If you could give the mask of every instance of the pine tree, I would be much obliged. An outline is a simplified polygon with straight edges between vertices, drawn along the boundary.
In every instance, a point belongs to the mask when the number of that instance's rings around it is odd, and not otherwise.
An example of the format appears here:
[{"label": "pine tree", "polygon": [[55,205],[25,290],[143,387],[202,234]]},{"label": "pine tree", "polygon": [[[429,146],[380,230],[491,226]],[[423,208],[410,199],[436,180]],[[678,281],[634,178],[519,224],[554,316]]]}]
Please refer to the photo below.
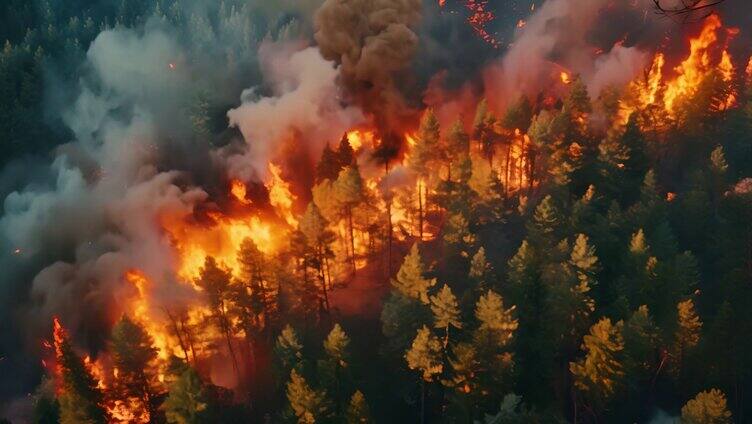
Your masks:
[{"label": "pine tree", "polygon": [[341,169],[345,167],[353,165],[355,161],[355,155],[351,145],[348,137],[346,133],[341,139],[337,151],[337,155],[339,163]]},{"label": "pine tree", "polygon": [[360,390],[356,390],[352,396],[346,412],[346,424],[368,424],[373,422],[370,411],[370,409],[363,394]]},{"label": "pine tree", "polygon": [[328,261],[333,255],[331,249],[331,245],[334,241],[335,235],[328,227],[329,223],[323,216],[319,208],[314,202],[310,202],[299,222],[299,229],[305,238],[305,245],[302,253],[303,267],[303,277],[305,285],[310,285],[308,273],[308,269],[312,268],[319,283],[318,285],[325,310],[329,310],[328,286],[327,281]]},{"label": "pine tree", "polygon": [[[110,348],[113,360],[113,364],[118,371],[114,389],[116,398],[122,402],[132,404],[131,411],[134,415],[148,420],[156,419],[157,413],[155,399],[158,393],[157,388],[158,382],[155,370],[157,354],[157,349],[153,347],[153,340],[143,327],[129,319],[126,315],[112,329]],[[135,403],[129,400],[138,399]],[[132,407],[137,404],[137,408]]]},{"label": "pine tree", "polygon": [[445,149],[445,159],[447,162],[447,170],[448,168],[447,180],[451,182],[452,180],[452,173],[454,165],[460,162],[469,155],[469,136],[466,132],[460,119],[457,119],[452,125],[446,137],[444,151]]},{"label": "pine tree", "polygon": [[468,276],[472,279],[475,280],[479,288],[484,289],[492,283],[490,281],[492,269],[490,264],[487,259],[484,248],[480,247],[476,253],[472,258]]},{"label": "pine tree", "polygon": [[87,368],[83,360],[76,355],[70,343],[67,333],[56,317],[53,322],[54,326],[54,344],[60,388],[58,398],[60,405],[60,424],[103,424],[107,422],[108,418],[103,405],[103,396],[98,387],[98,383]]},{"label": "pine tree", "polygon": [[622,334],[622,321],[614,325],[609,318],[603,318],[591,327],[590,334],[584,337],[582,349],[586,354],[585,358],[575,362],[570,362],[570,370],[574,379],[574,384],[578,391],[584,394],[594,408],[602,408],[614,393],[624,373],[622,364],[619,357],[624,345]]},{"label": "pine tree", "polygon": [[231,291],[231,276],[230,272],[220,266],[212,256],[206,256],[204,265],[200,270],[199,278],[195,282],[196,285],[202,288],[207,298],[213,319],[218,328],[225,339],[235,373],[239,378],[239,367],[232,340],[234,335],[234,331],[229,314]]},{"label": "pine tree", "polygon": [[347,220],[350,245],[350,253],[353,275],[356,273],[354,229],[353,222],[353,210],[357,205],[363,201],[364,196],[363,181],[357,166],[349,166],[341,171],[334,185],[334,189],[337,197],[338,202],[342,205]]},{"label": "pine tree", "polygon": [[416,242],[412,247],[399,270],[395,279],[392,279],[392,285],[396,290],[407,298],[415,299],[425,304],[429,304],[428,289],[436,284],[436,279],[428,279],[424,278],[425,268]]},{"label": "pine tree", "polygon": [[298,336],[294,329],[288,323],[282,330],[277,338],[275,346],[275,356],[279,362],[279,375],[287,375],[292,369],[302,370],[303,364],[303,359],[302,352],[303,346],[299,340]]},{"label": "pine tree", "polygon": [[595,253],[595,248],[590,245],[588,237],[583,234],[578,234],[575,244],[572,250],[569,263],[575,268],[579,280],[581,284],[585,284],[592,288],[595,283],[595,275],[598,270],[598,259]]},{"label": "pine tree", "polygon": [[481,148],[489,162],[493,168],[493,159],[498,137],[495,130],[497,122],[497,118],[489,111],[486,99],[482,99],[476,109],[476,113],[473,125],[473,137],[480,144]]},{"label": "pine tree", "polygon": [[642,392],[642,384],[654,373],[656,354],[658,348],[659,338],[658,329],[654,322],[646,305],[642,305],[636,310],[625,324],[623,334],[625,349],[625,372],[627,380],[631,383],[629,388],[636,393]]},{"label": "pine tree", "polygon": [[438,338],[432,334],[429,328],[424,325],[417,333],[410,348],[406,352],[404,356],[409,368],[417,371],[421,373],[421,424],[425,419],[425,382],[432,382],[435,376],[443,373],[442,349],[442,345]]},{"label": "pine tree", "polygon": [[502,297],[489,289],[486,294],[480,297],[476,305],[475,312],[476,318],[480,324],[479,330],[491,332],[498,340],[499,345],[504,346],[509,342],[519,325],[518,320],[514,318],[513,313],[516,308],[515,306],[505,309]]},{"label": "pine tree", "polygon": [[316,167],[316,184],[323,182],[324,180],[328,180],[332,182],[336,180],[342,168],[342,165],[338,154],[327,144],[323,150],[319,161]]},{"label": "pine tree", "polygon": [[677,304],[677,325],[671,352],[675,371],[681,373],[684,360],[688,352],[696,346],[700,340],[700,331],[702,327],[702,323],[695,310],[694,303],[690,298]]},{"label": "pine tree", "polygon": [[562,222],[562,218],[559,211],[555,205],[552,197],[548,194],[537,207],[531,221],[528,222],[527,227],[529,238],[536,248],[545,251],[553,247],[554,244],[558,242],[556,235],[559,226]]},{"label": "pine tree", "polygon": [[725,394],[719,390],[715,389],[710,389],[712,390],[700,392],[695,398],[688,401],[681,409],[681,422],[684,424],[728,424],[732,423],[732,414],[727,408],[727,403]]},{"label": "pine tree", "polygon": [[525,131],[530,127],[533,116],[533,108],[527,96],[523,95],[508,108],[502,120],[502,124],[506,129],[511,130],[517,129],[521,131]]},{"label": "pine tree", "polygon": [[169,387],[169,393],[161,407],[165,412],[167,422],[171,424],[198,424],[207,422],[208,406],[209,408],[208,399],[204,386],[197,373],[191,367],[182,373],[179,378],[172,383]]},{"label": "pine tree", "polygon": [[324,342],[324,349],[326,353],[326,358],[320,362],[320,372],[322,378],[333,397],[335,405],[335,413],[340,416],[342,398],[350,379],[348,372],[350,356],[349,350],[350,340],[339,324],[335,324],[333,328],[327,337]]},{"label": "pine tree", "polygon": [[471,246],[475,241],[475,235],[470,231],[468,219],[461,213],[450,213],[449,217],[443,228],[443,238],[446,243],[457,246],[464,252],[463,247]]},{"label": "pine tree", "polygon": [[454,327],[458,329],[462,329],[462,321],[457,300],[448,285],[444,285],[435,296],[430,297],[431,307],[434,317],[434,324],[435,328],[445,330],[444,346],[446,349],[449,339],[449,328]]},{"label": "pine tree", "polygon": [[296,418],[298,423],[305,424],[312,424],[326,419],[330,412],[327,404],[325,392],[320,392],[316,391],[309,386],[304,377],[299,374],[294,368],[290,373],[290,379],[287,385],[286,391],[289,407]]},{"label": "pine tree", "polygon": [[440,130],[438,121],[431,108],[425,111],[420,123],[416,140],[410,151],[408,158],[408,166],[418,178],[418,202],[419,206],[418,215],[419,235],[421,240],[423,239],[425,214],[424,213],[427,207],[427,189],[426,185],[429,174],[430,165],[435,162],[441,160],[439,143],[440,139]]}]

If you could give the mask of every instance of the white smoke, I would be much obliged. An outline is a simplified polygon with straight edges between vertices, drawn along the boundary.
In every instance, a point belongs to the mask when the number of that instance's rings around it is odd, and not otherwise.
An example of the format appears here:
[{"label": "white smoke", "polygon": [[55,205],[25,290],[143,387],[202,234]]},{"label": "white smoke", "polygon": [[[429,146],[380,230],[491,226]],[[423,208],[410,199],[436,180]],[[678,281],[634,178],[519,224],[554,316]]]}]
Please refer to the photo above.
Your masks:
[{"label": "white smoke", "polygon": [[297,51],[292,46],[265,45],[260,52],[265,80],[273,87],[273,96],[265,97],[257,95],[258,87],[243,91],[241,106],[228,112],[230,124],[239,128],[249,146],[247,152],[229,158],[229,171],[232,176],[248,180],[255,176],[262,178],[266,175],[268,162],[279,160],[282,148],[289,142],[298,142],[295,149],[296,154],[319,153],[326,142],[339,139],[344,132],[364,119],[359,109],[342,103],[337,80],[338,71],[334,64],[322,58],[317,49],[312,47]]}]

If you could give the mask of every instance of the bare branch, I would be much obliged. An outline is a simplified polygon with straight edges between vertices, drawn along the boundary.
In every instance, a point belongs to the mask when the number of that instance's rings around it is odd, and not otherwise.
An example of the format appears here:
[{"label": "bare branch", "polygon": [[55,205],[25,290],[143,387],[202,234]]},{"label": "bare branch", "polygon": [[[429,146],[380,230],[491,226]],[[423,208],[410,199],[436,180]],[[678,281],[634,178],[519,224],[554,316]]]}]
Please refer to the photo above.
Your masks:
[{"label": "bare branch", "polygon": [[666,0],[653,0],[657,14],[662,16],[681,21],[683,23],[698,21],[705,18],[714,12],[715,8],[726,0],[680,0],[678,5],[672,6],[665,6]]}]

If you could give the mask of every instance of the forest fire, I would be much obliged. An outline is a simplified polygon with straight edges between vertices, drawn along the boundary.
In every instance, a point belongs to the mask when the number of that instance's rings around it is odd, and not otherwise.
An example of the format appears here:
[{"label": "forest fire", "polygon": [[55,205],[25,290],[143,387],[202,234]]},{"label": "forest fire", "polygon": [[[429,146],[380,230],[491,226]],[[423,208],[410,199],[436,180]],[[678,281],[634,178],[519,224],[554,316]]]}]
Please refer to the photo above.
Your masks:
[{"label": "forest fire", "polygon": [[[509,415],[516,422],[574,422],[649,421],[654,407],[677,411],[710,397],[725,410],[726,398],[714,392],[684,393],[715,381],[727,393],[747,371],[708,343],[732,338],[729,327],[747,317],[744,279],[749,266],[745,221],[752,206],[744,187],[751,173],[748,128],[752,123],[752,58],[734,43],[745,35],[712,13],[694,26],[664,32],[660,47],[608,24],[623,10],[618,2],[594,1],[580,14],[571,0],[527,4],[505,23],[507,32],[490,30],[499,9],[487,0],[457,0],[458,11],[446,0],[431,3],[433,15],[422,20],[427,5],[416,0],[323,0],[309,23],[270,30],[251,57],[236,57],[230,42],[246,32],[233,7],[219,9],[212,18],[177,16],[198,27],[228,21],[231,29],[194,31],[228,48],[201,65],[168,32],[143,24],[143,34],[113,32],[94,42],[86,57],[93,76],[79,83],[80,97],[62,119],[78,140],[62,147],[44,182],[9,194],[5,207],[16,220],[0,221],[10,259],[28,268],[52,258],[35,272],[28,291],[29,315],[46,321],[29,333],[47,376],[34,399],[52,399],[50,409],[62,423],[251,422],[376,422],[433,422],[443,415],[461,423]],[[426,26],[455,22],[489,54],[476,64],[434,58],[430,48],[455,36]],[[144,63],[111,68],[109,42],[134,55],[146,45]],[[203,88],[226,83],[211,74],[220,58],[236,79],[208,95]],[[708,375],[686,371],[705,355],[714,357]],[[582,19],[584,41],[566,27]],[[625,6],[648,25],[637,1]],[[374,377],[373,363],[398,373]],[[286,32],[311,31],[298,41]],[[373,389],[381,383],[396,401]],[[199,52],[210,43],[191,39]],[[516,37],[502,45],[498,33]],[[650,399],[635,388],[651,387]]]},{"label": "forest fire", "polygon": [[[673,78],[668,77],[668,73],[664,70],[666,59],[663,53],[656,53],[651,67],[643,79],[639,79],[630,84],[624,97],[620,102],[621,108],[619,113],[621,117],[619,121],[622,125],[626,124],[632,112],[638,109],[644,109],[652,105],[660,105],[669,119],[676,119],[683,102],[689,99],[698,92],[710,76],[717,72],[718,77],[725,83],[731,83],[736,76],[736,70],[728,50],[722,46],[723,41],[727,44],[739,31],[735,29],[724,29],[720,17],[711,14],[706,20],[700,33],[689,40],[689,55],[677,66],[673,69]],[[722,94],[722,97],[714,107],[721,109],[727,109],[735,105],[737,95],[732,88],[728,93]],[[725,34],[725,38],[720,37],[721,33]]]}]

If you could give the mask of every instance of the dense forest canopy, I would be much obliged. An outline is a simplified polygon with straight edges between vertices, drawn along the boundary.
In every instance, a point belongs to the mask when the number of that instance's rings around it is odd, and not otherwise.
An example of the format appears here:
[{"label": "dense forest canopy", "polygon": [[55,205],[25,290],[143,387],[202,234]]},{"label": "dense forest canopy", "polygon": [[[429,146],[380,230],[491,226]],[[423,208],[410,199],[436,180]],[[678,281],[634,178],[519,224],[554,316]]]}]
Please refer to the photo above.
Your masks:
[{"label": "dense forest canopy", "polygon": [[0,219],[0,418],[13,423],[594,423],[741,423],[751,420],[752,350],[752,81],[751,6],[742,2],[582,1],[372,0],[157,0],[6,1],[0,7],[0,195],[4,199]]}]

